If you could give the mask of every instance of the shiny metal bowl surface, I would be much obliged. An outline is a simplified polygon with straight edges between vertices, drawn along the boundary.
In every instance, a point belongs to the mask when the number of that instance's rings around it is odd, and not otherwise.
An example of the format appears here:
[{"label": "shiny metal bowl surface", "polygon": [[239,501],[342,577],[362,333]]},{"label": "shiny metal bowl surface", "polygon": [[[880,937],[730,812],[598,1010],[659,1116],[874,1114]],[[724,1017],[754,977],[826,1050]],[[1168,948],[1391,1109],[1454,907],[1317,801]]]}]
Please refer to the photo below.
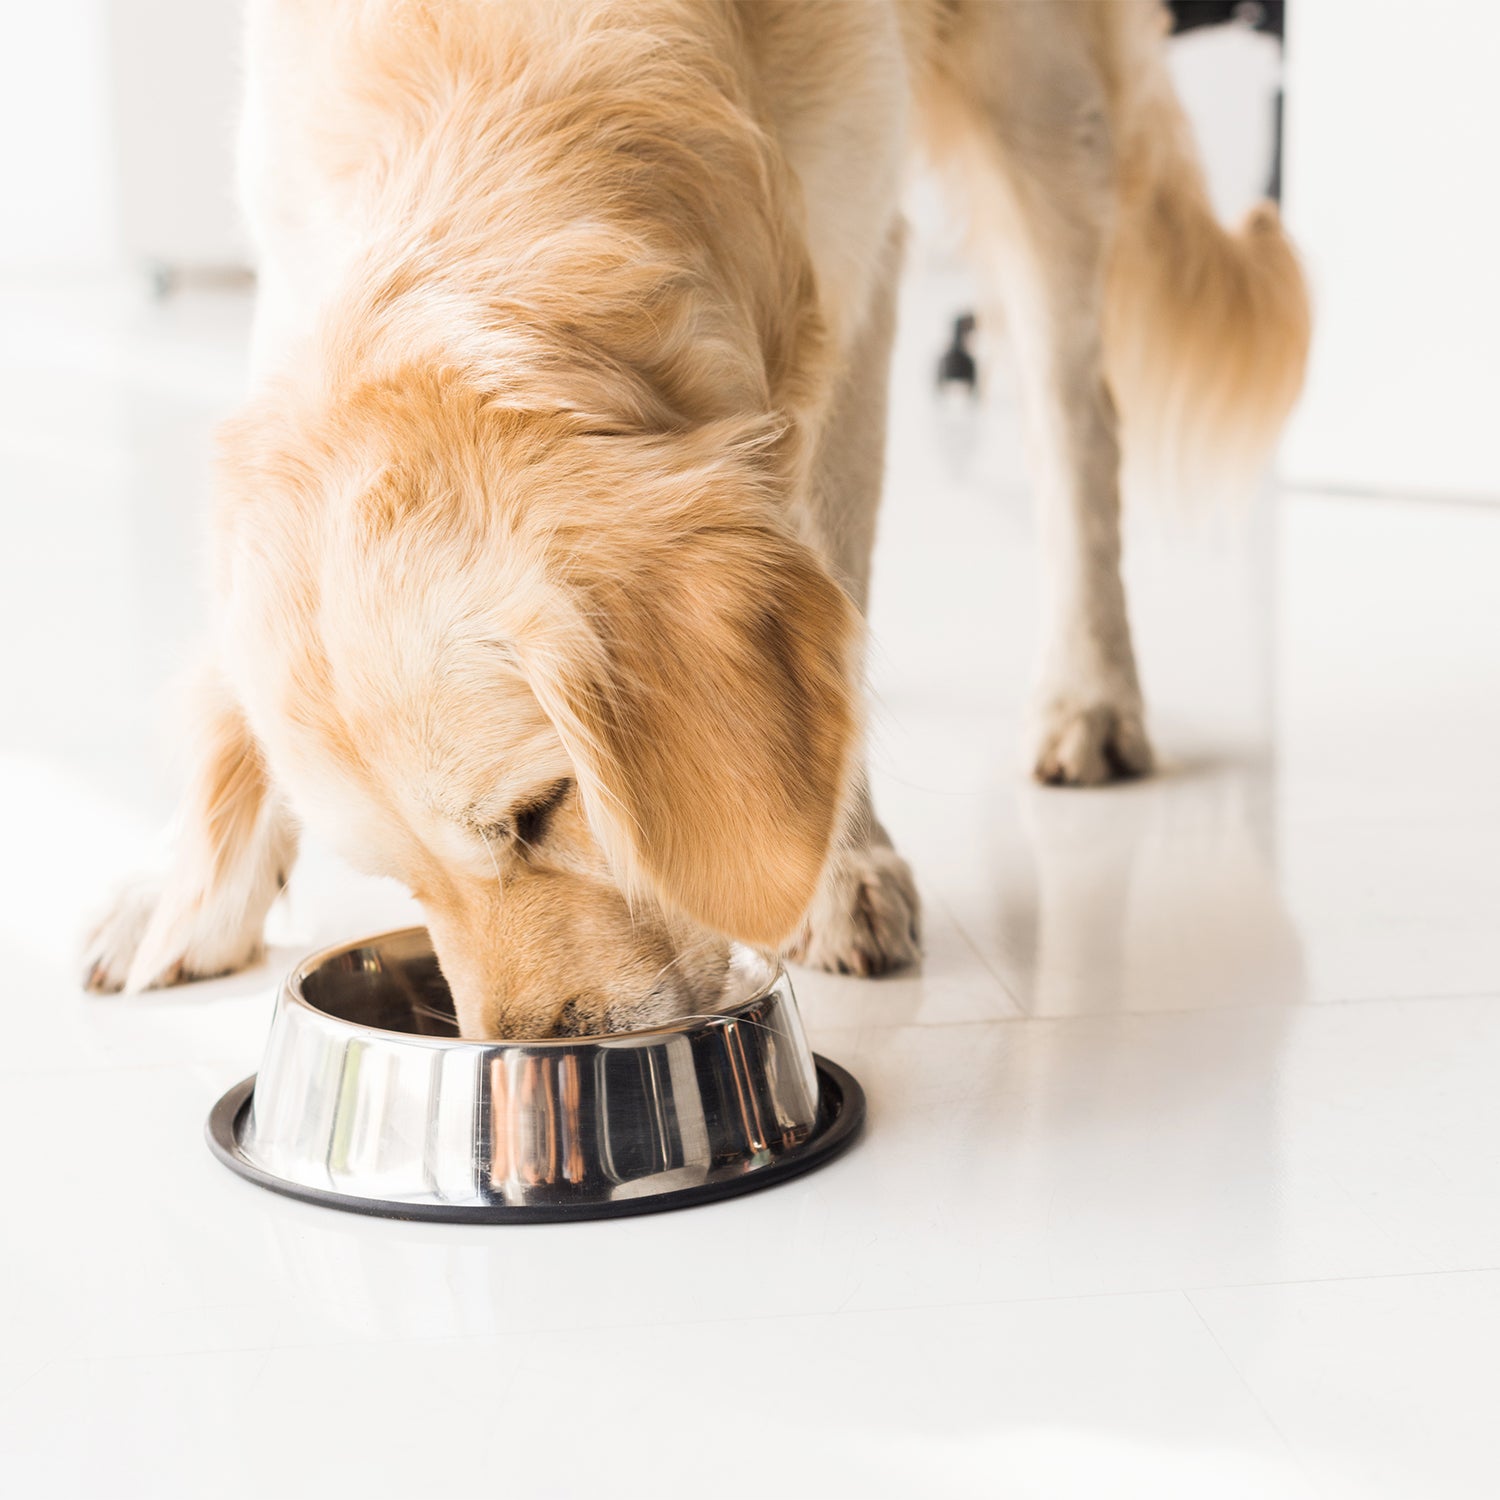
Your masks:
[{"label": "shiny metal bowl surface", "polygon": [[576,1038],[473,1042],[458,1037],[451,1002],[424,929],[395,932],[314,954],[283,981],[260,1073],[226,1093],[207,1122],[210,1146],[231,1169],[273,1190],[336,1207],[399,1218],[492,1221],[537,1221],[643,1212],[700,1202],[757,1188],[828,1161],[852,1141],[863,1119],[863,1093],[850,1074],[810,1052],[786,972],[747,950],[736,950],[723,997],[713,1013],[646,1030]]}]

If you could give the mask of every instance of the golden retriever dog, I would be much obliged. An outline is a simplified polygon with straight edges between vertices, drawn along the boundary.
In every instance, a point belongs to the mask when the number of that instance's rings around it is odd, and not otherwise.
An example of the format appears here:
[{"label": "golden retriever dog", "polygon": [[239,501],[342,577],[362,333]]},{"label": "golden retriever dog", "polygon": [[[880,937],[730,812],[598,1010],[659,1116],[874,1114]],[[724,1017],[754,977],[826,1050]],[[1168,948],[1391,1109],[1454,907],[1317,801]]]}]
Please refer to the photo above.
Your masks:
[{"label": "golden retriever dog", "polygon": [[242,166],[260,273],[250,401],[224,433],[216,518],[216,626],[195,702],[199,734],[171,870],[129,886],[89,941],[88,984],[132,991],[230,971],[251,961],[306,824],[365,869],[400,878],[421,902],[465,1035],[577,1034],[652,1023],[713,1002],[731,938],[860,975],[886,972],[918,955],[918,895],[871,807],[861,763],[861,621],[881,478],[888,359],[902,243],[899,191],[912,151],[924,148],[960,191],[1019,361],[1031,432],[1049,598],[1033,760],[1043,781],[1087,785],[1147,771],[1151,760],[1119,571],[1120,467],[1252,462],[1273,437],[1300,385],[1308,318],[1297,264],[1269,206],[1231,233],[1215,221],[1162,57],[1166,17],[1154,0],[1056,4],[975,0],[250,0]]}]

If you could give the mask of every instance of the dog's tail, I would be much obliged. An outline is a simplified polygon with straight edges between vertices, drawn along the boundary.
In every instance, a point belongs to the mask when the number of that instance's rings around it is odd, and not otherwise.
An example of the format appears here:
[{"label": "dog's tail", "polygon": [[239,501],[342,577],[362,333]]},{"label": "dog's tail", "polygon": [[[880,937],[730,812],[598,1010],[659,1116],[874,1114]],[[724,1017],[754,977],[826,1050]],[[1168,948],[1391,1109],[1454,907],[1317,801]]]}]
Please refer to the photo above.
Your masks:
[{"label": "dog's tail", "polygon": [[1301,269],[1273,204],[1260,204],[1231,232],[1216,219],[1187,121],[1171,87],[1160,36],[1141,38],[1116,84],[1131,94],[1113,113],[1126,130],[1116,140],[1119,204],[1107,284],[1105,351],[1109,380],[1119,409],[1126,485],[1134,492],[1174,498],[1241,487],[1260,470],[1301,388],[1310,336],[1310,309]]}]

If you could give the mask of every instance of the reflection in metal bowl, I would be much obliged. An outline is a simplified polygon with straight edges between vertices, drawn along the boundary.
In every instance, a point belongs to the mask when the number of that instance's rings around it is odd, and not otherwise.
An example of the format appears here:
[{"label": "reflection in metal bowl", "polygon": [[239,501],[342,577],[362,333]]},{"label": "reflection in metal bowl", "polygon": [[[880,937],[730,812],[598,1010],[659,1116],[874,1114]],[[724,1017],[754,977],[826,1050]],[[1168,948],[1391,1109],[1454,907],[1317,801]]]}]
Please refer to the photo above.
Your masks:
[{"label": "reflection in metal bowl", "polygon": [[828,1160],[853,1139],[863,1117],[863,1094],[849,1074],[810,1053],[786,972],[747,949],[737,951],[717,1010],[648,1030],[590,1037],[470,1042],[459,1037],[448,993],[424,930],[408,929],[319,953],[292,970],[281,987],[260,1074],[226,1094],[209,1121],[210,1145],[232,1169],[274,1190],[340,1207],[403,1218],[530,1220],[601,1216],[685,1205],[760,1187]]}]

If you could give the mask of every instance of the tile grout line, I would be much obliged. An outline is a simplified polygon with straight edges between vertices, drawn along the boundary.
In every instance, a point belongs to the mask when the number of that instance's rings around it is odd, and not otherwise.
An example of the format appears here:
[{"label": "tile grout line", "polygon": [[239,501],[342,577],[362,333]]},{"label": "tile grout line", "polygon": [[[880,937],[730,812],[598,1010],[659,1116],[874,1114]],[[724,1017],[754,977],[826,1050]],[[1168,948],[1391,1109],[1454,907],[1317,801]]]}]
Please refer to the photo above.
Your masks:
[{"label": "tile grout line", "polygon": [[992,978],[1017,1011],[1016,1017],[996,1018],[1006,1020],[1033,1019],[1031,1014],[1007,981],[989,962],[975,940],[961,921],[947,898],[940,894],[935,898],[947,918],[983,971]]},{"label": "tile grout line", "polygon": [[1245,1373],[1227,1351],[1195,1300],[1191,1291],[1183,1290],[1181,1295],[1226,1365],[1282,1445],[1287,1457],[1307,1485],[1311,1494],[1320,1495],[1324,1493],[1307,1468],[1302,1455],[1289,1439],[1275,1418],[1254,1389]]},{"label": "tile grout line", "polygon": [[1431,1271],[1377,1273],[1373,1275],[1227,1284],[1192,1288],[1154,1287],[956,1302],[917,1303],[853,1308],[844,1307],[771,1313],[761,1311],[741,1318],[705,1317],[596,1324],[553,1324],[522,1328],[500,1327],[481,1332],[418,1335],[371,1339],[323,1339],[309,1343],[215,1345],[196,1349],[161,1350],[147,1355],[128,1351],[93,1353],[77,1351],[62,1357],[73,1360],[172,1359],[217,1354],[288,1350],[347,1349],[409,1344],[431,1345],[481,1342],[487,1339],[554,1336],[558,1334],[681,1328],[783,1321],[800,1318],[835,1318],[913,1313],[954,1312],[1068,1302],[1087,1302],[1126,1298],[1186,1298],[1201,1321],[1207,1321],[1194,1299],[1196,1294],[1434,1277],[1459,1276],[1500,1272],[1500,1266],[1479,1266]]}]

